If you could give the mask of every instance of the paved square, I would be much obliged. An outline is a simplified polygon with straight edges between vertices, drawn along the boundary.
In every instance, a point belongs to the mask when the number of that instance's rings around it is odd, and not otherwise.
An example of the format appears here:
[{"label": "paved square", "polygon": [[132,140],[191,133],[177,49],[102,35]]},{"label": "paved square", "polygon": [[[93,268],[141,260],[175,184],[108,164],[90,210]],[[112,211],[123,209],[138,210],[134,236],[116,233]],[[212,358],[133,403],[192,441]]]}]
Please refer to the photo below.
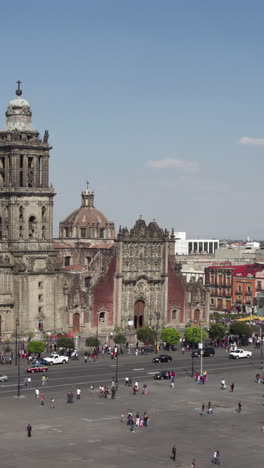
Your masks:
[{"label": "paved square", "polygon": [[[170,388],[169,382],[149,380],[149,395],[143,396],[140,391],[136,396],[121,381],[115,400],[100,398],[97,391],[91,395],[88,388],[82,387],[81,400],[67,405],[65,388],[56,393],[48,389],[45,393],[45,404],[42,408],[39,401],[34,398],[34,390],[26,392],[26,396],[20,399],[9,396],[0,398],[1,436],[1,466],[5,468],[26,467],[46,468],[56,462],[56,468],[75,467],[106,468],[143,466],[148,467],[172,466],[190,468],[192,459],[196,458],[196,468],[212,467],[211,458],[214,450],[218,449],[222,455],[223,466],[232,468],[263,467],[263,455],[264,433],[260,430],[264,423],[263,410],[264,385],[254,382],[255,371],[240,369],[239,373],[224,372],[228,388],[224,391],[220,389],[221,375],[209,375],[206,385],[198,385],[189,376],[176,378],[174,390]],[[129,427],[120,421],[120,412],[130,410],[142,414],[146,410],[150,417],[149,427],[136,428],[134,433],[129,431]],[[212,415],[201,416],[201,403],[207,404],[209,400],[214,406]],[[175,443],[177,447],[176,463],[170,459],[171,446]],[[32,438],[27,438],[26,427],[29,422],[33,425]],[[49,399],[55,395],[55,409],[49,408]],[[237,413],[238,401],[242,402],[242,414]],[[228,387],[235,380],[235,390],[232,394]]]}]

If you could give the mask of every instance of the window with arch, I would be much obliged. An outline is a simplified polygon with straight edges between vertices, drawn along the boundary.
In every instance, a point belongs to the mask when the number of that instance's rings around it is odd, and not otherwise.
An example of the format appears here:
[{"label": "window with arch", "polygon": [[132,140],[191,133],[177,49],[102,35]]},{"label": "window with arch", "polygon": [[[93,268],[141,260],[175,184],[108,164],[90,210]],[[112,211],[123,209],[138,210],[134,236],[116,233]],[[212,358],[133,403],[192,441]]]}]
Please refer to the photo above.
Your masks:
[{"label": "window with arch", "polygon": [[80,228],[80,232],[81,238],[86,238],[86,228]]},{"label": "window with arch", "polygon": [[23,227],[24,226],[20,225],[19,230],[19,238],[22,239],[23,237]]},{"label": "window with arch", "polygon": [[35,216],[31,216],[29,217],[28,230],[28,237],[30,238],[34,238],[36,234],[36,227],[37,221],[36,223],[36,218]]},{"label": "window with arch", "polygon": [[100,239],[103,239],[104,237],[104,229],[100,229],[99,234]]},{"label": "window with arch", "polygon": [[105,320],[105,311],[100,311],[99,314],[99,320],[100,322],[104,322]]},{"label": "window with arch", "polygon": [[24,210],[22,206],[20,206],[19,209],[19,220],[22,221],[23,221],[24,214]]},{"label": "window with arch", "polygon": [[70,266],[71,258],[70,256],[66,256],[64,260],[64,266]]},{"label": "window with arch", "polygon": [[38,327],[41,332],[43,329],[43,321],[41,318],[38,323]]},{"label": "window with arch", "polygon": [[44,226],[42,226],[42,239],[45,239],[46,237],[46,227]]},{"label": "window with arch", "polygon": [[46,214],[46,208],[44,205],[41,210],[42,220],[45,220]]},{"label": "window with arch", "polygon": [[176,320],[177,316],[177,311],[178,310],[174,309],[172,311],[172,320]]}]

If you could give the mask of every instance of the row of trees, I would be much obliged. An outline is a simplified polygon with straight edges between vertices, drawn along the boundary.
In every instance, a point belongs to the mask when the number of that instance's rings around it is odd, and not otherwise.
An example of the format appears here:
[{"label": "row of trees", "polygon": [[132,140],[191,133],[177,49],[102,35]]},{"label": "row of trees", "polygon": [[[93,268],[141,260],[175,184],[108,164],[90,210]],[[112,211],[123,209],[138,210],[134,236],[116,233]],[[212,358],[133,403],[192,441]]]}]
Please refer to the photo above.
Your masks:
[{"label": "row of trees", "polygon": [[[213,340],[220,340],[224,338],[226,334],[226,329],[224,325],[219,323],[215,323],[210,326],[208,332],[202,329],[202,339],[205,340],[208,336]],[[145,326],[137,330],[137,339],[147,345],[154,345],[157,339],[157,332],[148,326]],[[168,345],[173,346],[178,344],[182,334],[174,328],[164,328],[161,332],[160,339]],[[235,322],[230,325],[229,333],[239,336],[239,338],[252,336],[251,326],[241,322]],[[201,329],[197,326],[190,326],[185,329],[184,338],[190,343],[197,343],[201,341]],[[28,351],[32,353],[41,353],[45,351],[46,347],[45,342],[33,340],[28,343]],[[74,349],[74,343],[73,339],[67,337],[63,337],[57,340],[57,347],[65,349]],[[121,328],[115,328],[115,335],[113,339],[115,343],[121,345],[126,343],[127,339]],[[91,347],[96,347],[100,344],[98,339],[94,336],[91,336],[86,339],[86,346]]]}]

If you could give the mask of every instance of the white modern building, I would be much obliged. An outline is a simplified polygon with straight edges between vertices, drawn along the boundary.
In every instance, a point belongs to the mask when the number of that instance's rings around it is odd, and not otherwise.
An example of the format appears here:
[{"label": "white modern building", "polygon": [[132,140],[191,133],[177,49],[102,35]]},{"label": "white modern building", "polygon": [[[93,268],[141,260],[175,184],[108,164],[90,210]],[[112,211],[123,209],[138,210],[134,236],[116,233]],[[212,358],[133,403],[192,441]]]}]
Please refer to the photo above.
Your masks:
[{"label": "white modern building", "polygon": [[219,240],[213,239],[186,239],[186,232],[175,232],[176,241],[175,244],[175,254],[178,255],[206,254],[210,254],[214,255],[216,250],[219,249]]}]

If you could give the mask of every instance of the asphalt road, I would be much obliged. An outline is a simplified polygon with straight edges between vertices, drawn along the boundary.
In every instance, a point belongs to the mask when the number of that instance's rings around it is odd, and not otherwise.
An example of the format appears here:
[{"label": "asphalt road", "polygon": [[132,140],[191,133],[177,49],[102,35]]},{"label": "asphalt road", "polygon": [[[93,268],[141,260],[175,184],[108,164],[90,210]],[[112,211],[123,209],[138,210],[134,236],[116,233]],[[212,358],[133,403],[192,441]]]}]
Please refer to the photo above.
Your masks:
[{"label": "asphalt road", "polygon": [[[76,361],[71,361],[66,365],[62,365],[50,366],[46,374],[49,378],[48,387],[42,387],[41,377],[43,373],[29,374],[26,373],[27,361],[21,360],[21,393],[30,391],[24,385],[24,378],[30,375],[32,379],[32,387],[41,387],[42,392],[52,389],[53,393],[61,392],[64,387],[66,393],[70,387],[76,386],[88,386],[93,385],[97,387],[101,384],[110,384],[112,380],[116,375],[116,368],[118,363],[118,378],[119,384],[124,383],[125,376],[131,376],[133,381],[138,380],[142,383],[152,381],[154,373],[163,370],[174,370],[177,379],[182,377],[191,376],[192,364],[191,353],[185,353],[183,356],[180,351],[168,353],[173,357],[172,363],[161,363],[155,364],[151,362],[155,354],[142,355],[144,356],[125,355],[118,358],[118,362],[111,359],[109,355],[100,356],[96,362],[88,362],[86,365],[82,360]],[[209,375],[220,375],[220,381],[227,373],[232,376],[232,372],[241,372],[252,369],[253,375],[260,366],[260,350],[252,349],[254,355],[249,359],[231,360],[223,349],[218,349],[215,356],[203,358],[203,370],[207,370]],[[0,373],[8,376],[8,382],[0,383],[0,396],[16,395],[17,389],[17,368],[13,365],[2,365],[0,368]],[[201,363],[200,358],[193,358],[194,369],[199,371]]]}]

